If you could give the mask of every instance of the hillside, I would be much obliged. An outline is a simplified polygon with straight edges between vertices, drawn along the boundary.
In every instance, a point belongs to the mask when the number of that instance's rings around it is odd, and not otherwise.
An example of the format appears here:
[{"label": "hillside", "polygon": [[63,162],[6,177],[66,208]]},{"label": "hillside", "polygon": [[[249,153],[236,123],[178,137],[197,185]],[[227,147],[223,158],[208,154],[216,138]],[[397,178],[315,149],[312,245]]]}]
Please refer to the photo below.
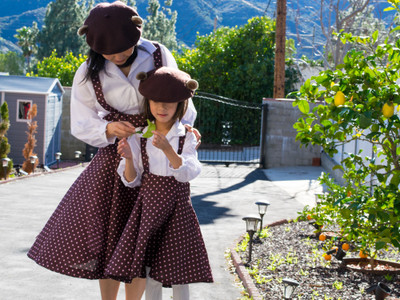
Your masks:
[{"label": "hillside", "polygon": [[[214,29],[214,20],[218,19],[216,26],[239,26],[245,24],[249,18],[266,14],[274,18],[276,7],[276,0],[265,1],[261,0],[174,0],[171,9],[177,11],[178,17],[176,27],[177,39],[191,47],[196,39],[197,34],[202,35],[209,34]],[[326,38],[321,33],[318,13],[319,9],[319,0],[310,5],[310,0],[299,0],[295,1],[288,1],[287,8],[287,36],[296,40],[298,55],[304,54],[311,55],[310,47],[319,45],[320,50]],[[16,29],[25,26],[31,26],[32,21],[36,21],[40,29],[42,27],[47,5],[51,0],[2,0],[0,6],[0,29],[1,37],[13,43],[17,42],[14,36]],[[387,24],[392,19],[391,14],[383,12],[383,8],[388,6],[387,2],[376,5],[377,16],[388,19]],[[136,0],[138,12],[144,19],[147,15],[147,0]],[[297,29],[295,19],[301,19]],[[103,2],[98,0],[94,3]]]},{"label": "hillside", "polygon": [[[208,34],[213,30],[215,17],[219,19],[218,26],[228,26],[241,25],[247,22],[249,18],[263,14],[265,3],[255,0],[231,0],[227,1],[215,0],[203,1],[205,0],[174,0],[172,10],[178,11],[178,19],[176,28],[177,38],[188,45],[192,45],[195,41],[197,31],[201,35]],[[36,21],[41,29],[45,13],[47,4],[52,1],[46,0],[34,1],[14,0],[2,0],[0,6],[0,26],[1,36],[5,39],[16,43],[14,36],[15,30],[23,26],[31,26],[32,21]],[[147,0],[136,0],[137,8],[140,14],[144,19],[147,15]],[[94,1],[97,3],[102,1]]]}]

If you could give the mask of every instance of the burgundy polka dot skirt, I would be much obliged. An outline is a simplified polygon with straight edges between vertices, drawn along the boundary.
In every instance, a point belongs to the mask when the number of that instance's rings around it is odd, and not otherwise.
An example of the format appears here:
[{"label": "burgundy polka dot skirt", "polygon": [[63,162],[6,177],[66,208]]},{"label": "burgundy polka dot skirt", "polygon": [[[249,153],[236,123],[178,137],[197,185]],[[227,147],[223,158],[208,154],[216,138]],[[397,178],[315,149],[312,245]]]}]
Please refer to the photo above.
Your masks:
[{"label": "burgundy polka dot skirt", "polygon": [[137,202],[135,204],[124,231],[108,266],[105,271],[106,276],[119,280],[131,279],[135,277],[145,277],[145,266],[150,266],[151,270],[149,276],[167,286],[174,284],[185,284],[199,282],[213,282],[212,273],[197,217],[191,204],[189,183],[178,182],[173,176],[158,176],[148,172],[148,161],[147,154],[143,155],[143,141],[147,139],[142,139],[142,154],[145,171]]},{"label": "burgundy polka dot skirt", "polygon": [[[92,279],[108,278],[105,274],[105,268],[110,266],[111,260],[115,263],[122,263],[113,257],[114,250],[122,234],[138,195],[138,189],[134,189],[125,187],[116,171],[120,158],[116,151],[116,144],[100,149],[92,161],[81,174],[68,191],[36,239],[27,255],[40,265],[50,270],[71,276]],[[132,278],[125,278],[127,282]]]}]

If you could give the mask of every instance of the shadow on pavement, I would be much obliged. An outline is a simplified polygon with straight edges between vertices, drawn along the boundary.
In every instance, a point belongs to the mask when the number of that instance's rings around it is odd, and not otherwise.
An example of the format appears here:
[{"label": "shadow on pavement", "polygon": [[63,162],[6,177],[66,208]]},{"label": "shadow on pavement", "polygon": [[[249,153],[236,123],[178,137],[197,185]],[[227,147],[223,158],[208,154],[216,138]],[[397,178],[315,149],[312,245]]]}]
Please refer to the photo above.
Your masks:
[{"label": "shadow on pavement", "polygon": [[[226,217],[235,216],[228,213],[230,210],[229,205],[221,207],[216,205],[223,204],[225,199],[229,199],[229,193],[237,191],[248,185],[252,184],[256,181],[261,180],[267,181],[268,179],[264,173],[261,169],[256,169],[244,176],[244,180],[240,182],[230,186],[215,191],[194,196],[192,196],[192,204],[197,215],[200,224],[204,225],[207,224],[212,224],[217,219]],[[218,202],[206,200],[207,197],[218,196]]]}]

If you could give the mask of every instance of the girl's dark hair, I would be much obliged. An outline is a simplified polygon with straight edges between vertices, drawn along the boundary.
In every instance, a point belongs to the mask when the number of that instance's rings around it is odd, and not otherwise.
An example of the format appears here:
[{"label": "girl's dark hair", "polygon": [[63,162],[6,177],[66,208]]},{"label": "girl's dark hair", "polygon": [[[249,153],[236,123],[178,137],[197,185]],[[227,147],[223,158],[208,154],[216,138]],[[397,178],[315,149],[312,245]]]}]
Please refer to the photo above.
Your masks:
[{"label": "girl's dark hair", "polygon": [[98,53],[91,49],[90,49],[88,54],[88,58],[87,60],[88,66],[87,71],[85,75],[85,79],[86,81],[91,79],[94,74],[98,73],[102,70],[104,69],[106,60],[102,55]]},{"label": "girl's dark hair", "polygon": [[[172,119],[175,122],[177,120],[181,121],[186,112],[188,105],[188,100],[183,101],[178,103],[176,111]],[[151,113],[149,102],[150,101],[146,98],[144,98],[143,111],[144,117],[149,120],[154,122],[155,118]]]}]

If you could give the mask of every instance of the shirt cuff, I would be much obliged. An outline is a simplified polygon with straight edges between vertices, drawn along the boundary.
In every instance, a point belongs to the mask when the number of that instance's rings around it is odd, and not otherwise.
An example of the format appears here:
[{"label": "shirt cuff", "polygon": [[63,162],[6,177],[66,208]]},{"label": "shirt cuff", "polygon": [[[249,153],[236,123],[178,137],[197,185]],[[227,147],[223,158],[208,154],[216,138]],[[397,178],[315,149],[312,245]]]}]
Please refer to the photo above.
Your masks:
[{"label": "shirt cuff", "polygon": [[182,163],[177,169],[173,168],[171,164],[169,162],[168,166],[169,170],[173,173],[172,174],[175,178],[177,180],[180,182],[188,182],[188,180],[186,180],[187,174],[187,167],[188,167],[186,159],[184,157],[180,156]]},{"label": "shirt cuff", "polygon": [[108,122],[104,124],[105,125],[101,127],[101,129],[104,135],[104,141],[106,141],[110,144],[114,144],[116,140],[116,137],[107,138],[106,132],[107,126],[107,125],[112,122]]},{"label": "shirt cuff", "polygon": [[125,165],[121,163],[120,163],[118,167],[117,172],[120,176],[121,180],[125,186],[132,188],[137,187],[141,185],[141,176],[138,174],[140,174],[136,168],[137,175],[133,181],[127,181],[124,175],[124,171]]}]

